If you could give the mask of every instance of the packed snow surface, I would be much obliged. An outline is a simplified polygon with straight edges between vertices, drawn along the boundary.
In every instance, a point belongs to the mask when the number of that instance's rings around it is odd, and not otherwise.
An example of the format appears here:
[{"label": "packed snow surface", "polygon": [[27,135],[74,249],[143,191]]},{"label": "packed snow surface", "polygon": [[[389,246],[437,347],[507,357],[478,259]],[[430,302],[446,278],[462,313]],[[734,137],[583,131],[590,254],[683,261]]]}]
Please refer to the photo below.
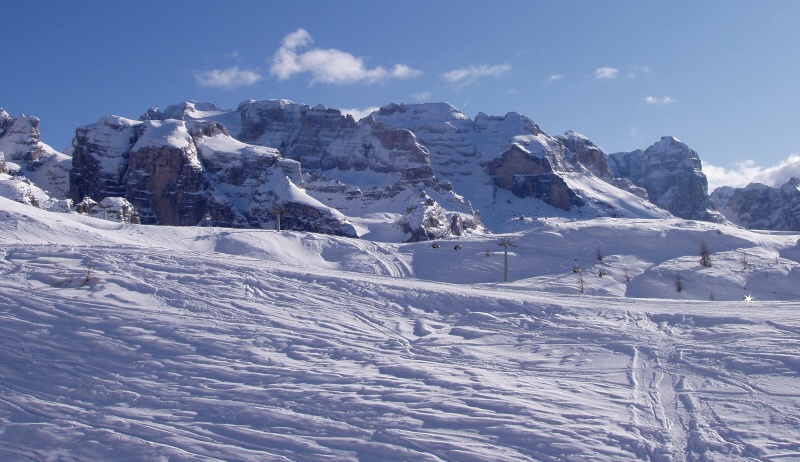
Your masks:
[{"label": "packed snow surface", "polygon": [[[0,198],[0,460],[187,460],[222,461],[281,460],[559,461],[566,460],[800,460],[800,252],[797,235],[755,233],[732,227],[676,220],[522,220],[508,252],[512,282],[503,284],[503,248],[490,236],[438,243],[388,244],[304,233],[212,228],[173,228],[119,224],[78,215],[45,211]],[[698,266],[699,241],[710,247],[712,267]],[[676,289],[678,272],[684,287]]]}]

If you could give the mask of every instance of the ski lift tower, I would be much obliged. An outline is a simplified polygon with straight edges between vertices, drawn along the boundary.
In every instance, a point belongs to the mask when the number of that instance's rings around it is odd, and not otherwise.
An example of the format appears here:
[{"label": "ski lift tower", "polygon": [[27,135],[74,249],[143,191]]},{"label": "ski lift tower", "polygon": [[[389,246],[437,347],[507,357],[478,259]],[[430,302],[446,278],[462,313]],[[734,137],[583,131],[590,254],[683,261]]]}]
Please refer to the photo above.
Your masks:
[{"label": "ski lift tower", "polygon": [[279,203],[275,203],[272,210],[273,212],[276,216],[276,231],[281,231],[281,215],[285,212],[285,208],[280,204]]},{"label": "ski lift tower", "polygon": [[504,282],[510,282],[509,279],[508,251],[508,247],[516,247],[518,245],[511,243],[511,237],[503,237],[498,245],[504,247]]}]

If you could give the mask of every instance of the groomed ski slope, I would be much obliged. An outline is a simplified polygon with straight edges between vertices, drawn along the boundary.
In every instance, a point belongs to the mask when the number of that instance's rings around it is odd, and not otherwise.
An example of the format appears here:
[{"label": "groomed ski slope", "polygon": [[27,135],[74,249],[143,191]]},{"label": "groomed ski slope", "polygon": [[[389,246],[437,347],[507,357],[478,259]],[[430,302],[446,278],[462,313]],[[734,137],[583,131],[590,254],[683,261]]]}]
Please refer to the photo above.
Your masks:
[{"label": "groomed ski slope", "polygon": [[[512,283],[502,284],[502,249],[495,238],[470,238],[457,252],[450,243],[382,244],[303,233],[203,228],[166,228],[124,225],[45,211],[0,199],[0,460],[430,460],[496,461],[509,460],[800,460],[800,311],[795,235],[754,233],[717,225],[672,221],[537,222],[513,236]],[[698,267],[697,236],[711,241],[713,268]],[[681,269],[687,288],[678,293],[672,277]],[[581,266],[585,287],[580,294],[572,267]],[[663,234],[667,245],[645,245]],[[612,274],[593,275],[604,263]],[[631,279],[627,282],[616,269],[625,267]],[[711,285],[718,294],[714,302],[707,299]],[[603,259],[594,258],[599,244]]]}]

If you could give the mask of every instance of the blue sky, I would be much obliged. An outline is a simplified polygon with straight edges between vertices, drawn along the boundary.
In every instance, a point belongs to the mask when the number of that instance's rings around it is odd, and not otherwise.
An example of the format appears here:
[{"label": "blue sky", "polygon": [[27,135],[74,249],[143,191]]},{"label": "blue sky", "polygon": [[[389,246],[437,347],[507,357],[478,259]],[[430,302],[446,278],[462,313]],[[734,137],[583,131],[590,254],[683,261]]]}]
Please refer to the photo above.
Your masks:
[{"label": "blue sky", "polygon": [[800,171],[800,1],[555,1],[405,1],[401,2],[271,1],[260,2],[130,1],[71,1],[4,2],[0,24],[5,46],[0,62],[0,106],[12,115],[28,114],[41,118],[42,140],[60,151],[68,146],[76,128],[110,114],[136,118],[151,106],[163,107],[187,100],[206,101],[234,109],[241,100],[283,98],[301,103],[346,109],[355,113],[395,102],[450,102],[471,118],[481,111],[494,116],[513,111],[530,117],[551,135],[575,129],[609,152],[643,149],[668,134],[679,138],[699,153],[712,186],[758,181],[775,185]]}]

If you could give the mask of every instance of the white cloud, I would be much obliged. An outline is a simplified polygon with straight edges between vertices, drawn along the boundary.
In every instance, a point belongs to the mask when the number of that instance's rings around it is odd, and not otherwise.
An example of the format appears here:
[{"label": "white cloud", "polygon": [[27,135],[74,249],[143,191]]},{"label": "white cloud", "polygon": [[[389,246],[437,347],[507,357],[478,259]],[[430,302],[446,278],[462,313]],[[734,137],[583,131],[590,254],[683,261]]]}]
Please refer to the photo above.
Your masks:
[{"label": "white cloud", "polygon": [[609,67],[603,67],[596,69],[595,74],[595,79],[613,79],[617,77],[620,69]]},{"label": "white cloud", "polygon": [[363,59],[341,50],[314,48],[299,54],[297,49],[311,45],[313,40],[309,33],[303,29],[298,30],[286,36],[273,57],[270,73],[281,80],[285,80],[299,73],[311,73],[311,84],[319,82],[333,84],[374,83],[392,78],[407,79],[419,76],[422,72],[403,64],[398,64],[389,70],[379,66],[374,68],[366,67]]},{"label": "white cloud", "polygon": [[760,183],[774,187],[778,187],[784,184],[792,177],[800,177],[800,154],[793,154],[786,159],[771,167],[764,167],[757,165],[755,161],[749,160],[738,163],[735,169],[728,169],[703,162],[703,171],[707,177],[710,191],[722,186],[743,187],[751,183]]},{"label": "white cloud", "polygon": [[424,91],[419,93],[412,95],[414,99],[420,102],[424,102],[430,100],[433,94],[429,91]]},{"label": "white cloud", "polygon": [[547,80],[548,83],[563,81],[565,77],[561,74],[555,74],[550,76],[549,76]]},{"label": "white cloud", "polygon": [[673,103],[677,102],[669,96],[666,96],[662,98],[659,98],[651,96],[647,96],[645,99],[645,103],[653,105],[664,105]]},{"label": "white cloud", "polygon": [[347,109],[340,109],[341,114],[350,114],[357,121],[365,117],[371,113],[379,110],[381,108],[377,107],[369,107],[362,109],[355,108]]},{"label": "white cloud", "polygon": [[212,87],[228,89],[234,89],[239,87],[252,85],[264,78],[258,71],[249,69],[240,69],[236,66],[222,70],[215,70],[196,72],[194,76],[198,84],[203,87]]},{"label": "white cloud", "polygon": [[505,63],[492,66],[486,65],[477,66],[471,65],[469,67],[457,69],[445,73],[441,76],[450,83],[461,85],[468,85],[475,82],[480,78],[485,77],[500,77],[510,72],[512,65]]},{"label": "white cloud", "polygon": [[413,69],[408,66],[402,64],[398,64],[394,66],[391,72],[391,76],[395,78],[403,79],[414,78],[419,76],[423,74],[423,72],[419,70]]},{"label": "white cloud", "polygon": [[628,76],[633,79],[637,78],[641,74],[651,74],[651,68],[646,65],[636,65],[631,67]]}]

